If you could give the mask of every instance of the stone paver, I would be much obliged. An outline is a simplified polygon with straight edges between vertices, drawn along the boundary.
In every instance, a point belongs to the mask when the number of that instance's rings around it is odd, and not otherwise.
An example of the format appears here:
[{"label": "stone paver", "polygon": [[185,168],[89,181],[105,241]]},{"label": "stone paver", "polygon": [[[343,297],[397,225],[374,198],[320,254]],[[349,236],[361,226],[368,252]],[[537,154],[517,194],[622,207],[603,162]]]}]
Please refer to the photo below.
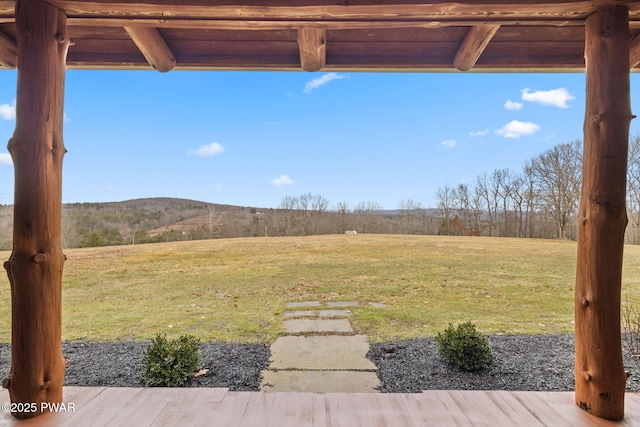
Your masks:
[{"label": "stone paver", "polygon": [[288,308],[303,307],[312,307],[319,306],[322,304],[318,301],[305,301],[301,302],[292,302],[286,303],[286,307]]},{"label": "stone paver", "polygon": [[316,311],[310,310],[302,310],[298,311],[292,311],[286,312],[282,315],[286,318],[297,317],[311,317],[316,315]]},{"label": "stone paver", "polygon": [[327,393],[331,392],[340,393],[376,393],[380,383],[378,378],[375,372],[349,371],[303,371],[296,370],[292,371],[264,371],[260,391],[276,392],[283,391],[308,392]]},{"label": "stone paver", "polygon": [[271,346],[270,370],[296,369],[311,370],[377,370],[375,364],[365,357],[370,348],[365,335],[345,336],[330,336],[286,336],[278,338]]},{"label": "stone paver", "polygon": [[347,317],[351,315],[351,311],[349,310],[319,310],[318,313],[320,317]]},{"label": "stone paver", "polygon": [[[360,305],[355,301],[336,301],[323,304],[319,301],[287,302],[286,308],[304,308],[300,310],[285,311],[283,325],[288,334],[313,334],[311,335],[290,335],[278,338],[271,346],[270,366],[261,373],[262,379],[260,390],[268,392],[293,391],[299,392],[336,393],[376,393],[380,385],[375,364],[365,357],[369,348],[366,335],[343,335],[354,332],[348,319],[352,312],[344,308]],[[381,303],[369,303],[375,307],[385,306]]]},{"label": "stone paver", "polygon": [[369,302],[369,305],[375,308],[384,308],[385,306],[385,304],[383,303],[373,302]]},{"label": "stone paver", "polygon": [[339,301],[335,302],[327,302],[327,306],[330,307],[341,307],[358,306],[359,304],[358,302],[352,301],[348,301],[344,302],[342,301]]},{"label": "stone paver", "polygon": [[325,332],[346,333],[353,332],[350,322],[346,319],[330,320],[302,319],[294,319],[290,320],[287,320],[283,322],[284,327],[287,332],[292,333],[321,332]]}]

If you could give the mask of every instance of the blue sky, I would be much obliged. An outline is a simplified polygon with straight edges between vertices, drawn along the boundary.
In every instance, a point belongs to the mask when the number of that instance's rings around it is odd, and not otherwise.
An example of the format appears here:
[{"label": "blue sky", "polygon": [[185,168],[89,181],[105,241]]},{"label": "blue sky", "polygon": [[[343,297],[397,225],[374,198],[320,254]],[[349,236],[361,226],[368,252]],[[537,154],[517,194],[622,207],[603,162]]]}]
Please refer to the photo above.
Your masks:
[{"label": "blue sky", "polygon": [[[70,71],[66,78],[65,119],[64,202],[117,201],[145,197],[179,197],[217,203],[276,208],[284,197],[310,193],[326,197],[332,206],[345,200],[352,208],[360,201],[376,202],[386,209],[396,209],[402,199],[411,199],[427,206],[435,206],[434,195],[438,187],[472,181],[477,175],[503,167],[519,172],[524,162],[554,145],[582,138],[585,96],[584,74],[456,74],[228,72],[174,71],[164,74],[153,71]],[[5,146],[15,127],[14,111],[16,72],[4,71],[0,73],[0,167],[0,205],[13,203],[13,168]],[[640,90],[640,75],[632,75],[632,95]],[[640,99],[632,97],[632,111],[640,112]],[[640,131],[640,119],[631,126],[632,136]]]}]

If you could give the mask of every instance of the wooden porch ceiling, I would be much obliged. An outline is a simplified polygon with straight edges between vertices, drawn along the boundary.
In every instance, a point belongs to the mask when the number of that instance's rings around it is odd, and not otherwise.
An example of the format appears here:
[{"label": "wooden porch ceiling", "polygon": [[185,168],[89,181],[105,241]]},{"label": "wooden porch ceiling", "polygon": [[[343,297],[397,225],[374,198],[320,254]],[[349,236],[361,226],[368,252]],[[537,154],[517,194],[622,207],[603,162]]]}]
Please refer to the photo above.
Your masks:
[{"label": "wooden porch ceiling", "polygon": [[[350,70],[429,71],[584,71],[584,22],[599,5],[626,4],[630,8],[631,66],[640,71],[640,1],[591,0],[486,0],[433,1],[415,0],[383,1],[378,0],[48,0],[67,14],[70,35],[74,44],[70,47],[67,62],[69,68],[130,69],[153,67],[161,71],[175,69],[200,69],[346,71]],[[16,53],[15,1],[0,0],[0,68],[15,68],[18,61]]]}]

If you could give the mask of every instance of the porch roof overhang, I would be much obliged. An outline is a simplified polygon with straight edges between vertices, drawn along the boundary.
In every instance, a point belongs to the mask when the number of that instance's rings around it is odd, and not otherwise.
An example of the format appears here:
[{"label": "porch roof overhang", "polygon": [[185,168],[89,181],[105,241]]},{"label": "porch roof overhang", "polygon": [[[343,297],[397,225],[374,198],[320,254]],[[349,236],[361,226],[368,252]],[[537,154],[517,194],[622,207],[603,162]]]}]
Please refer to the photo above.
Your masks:
[{"label": "porch roof overhang", "polygon": [[[630,10],[631,47],[630,60],[632,69],[640,70],[640,2],[603,0],[469,0],[449,1],[401,0],[394,2],[376,0],[47,0],[68,15],[69,36],[72,40],[67,59],[68,69],[147,69],[152,67],[162,71],[174,69],[350,71],[503,71],[507,72],[552,71],[584,71],[585,21],[599,6],[625,4]],[[18,60],[16,51],[15,1],[0,0],[0,67],[16,68]]]}]

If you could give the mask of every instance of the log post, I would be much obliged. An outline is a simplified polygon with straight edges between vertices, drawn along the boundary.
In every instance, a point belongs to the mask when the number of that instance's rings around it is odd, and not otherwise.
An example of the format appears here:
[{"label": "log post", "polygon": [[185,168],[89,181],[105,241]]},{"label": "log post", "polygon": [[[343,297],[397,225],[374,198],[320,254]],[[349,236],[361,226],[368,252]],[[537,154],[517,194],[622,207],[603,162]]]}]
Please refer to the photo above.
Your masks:
[{"label": "log post", "polygon": [[64,259],[61,242],[62,183],[61,174],[63,157],[66,151],[62,139],[64,82],[66,57],[69,44],[65,13],[43,0],[18,0],[16,4],[16,19],[18,71],[15,132],[8,145],[15,167],[15,187],[13,249],[10,259],[4,263],[10,280],[12,300],[12,363],[9,377],[2,382],[9,391],[11,402],[36,404],[22,412],[11,413],[18,418],[30,418],[42,412],[42,403],[58,403],[62,401],[62,390],[65,366],[61,348],[61,288]]},{"label": "log post", "polygon": [[629,64],[629,12],[626,6],[601,7],[586,20],[585,50],[586,72],[586,107],[584,129],[584,147],[581,200],[578,216],[578,244],[575,301],[575,397],[577,405],[592,414],[605,419],[618,420],[624,418],[624,399],[626,380],[622,356],[620,314],[622,262],[625,230],[627,222],[626,209],[626,180],[629,128],[631,118]]}]

